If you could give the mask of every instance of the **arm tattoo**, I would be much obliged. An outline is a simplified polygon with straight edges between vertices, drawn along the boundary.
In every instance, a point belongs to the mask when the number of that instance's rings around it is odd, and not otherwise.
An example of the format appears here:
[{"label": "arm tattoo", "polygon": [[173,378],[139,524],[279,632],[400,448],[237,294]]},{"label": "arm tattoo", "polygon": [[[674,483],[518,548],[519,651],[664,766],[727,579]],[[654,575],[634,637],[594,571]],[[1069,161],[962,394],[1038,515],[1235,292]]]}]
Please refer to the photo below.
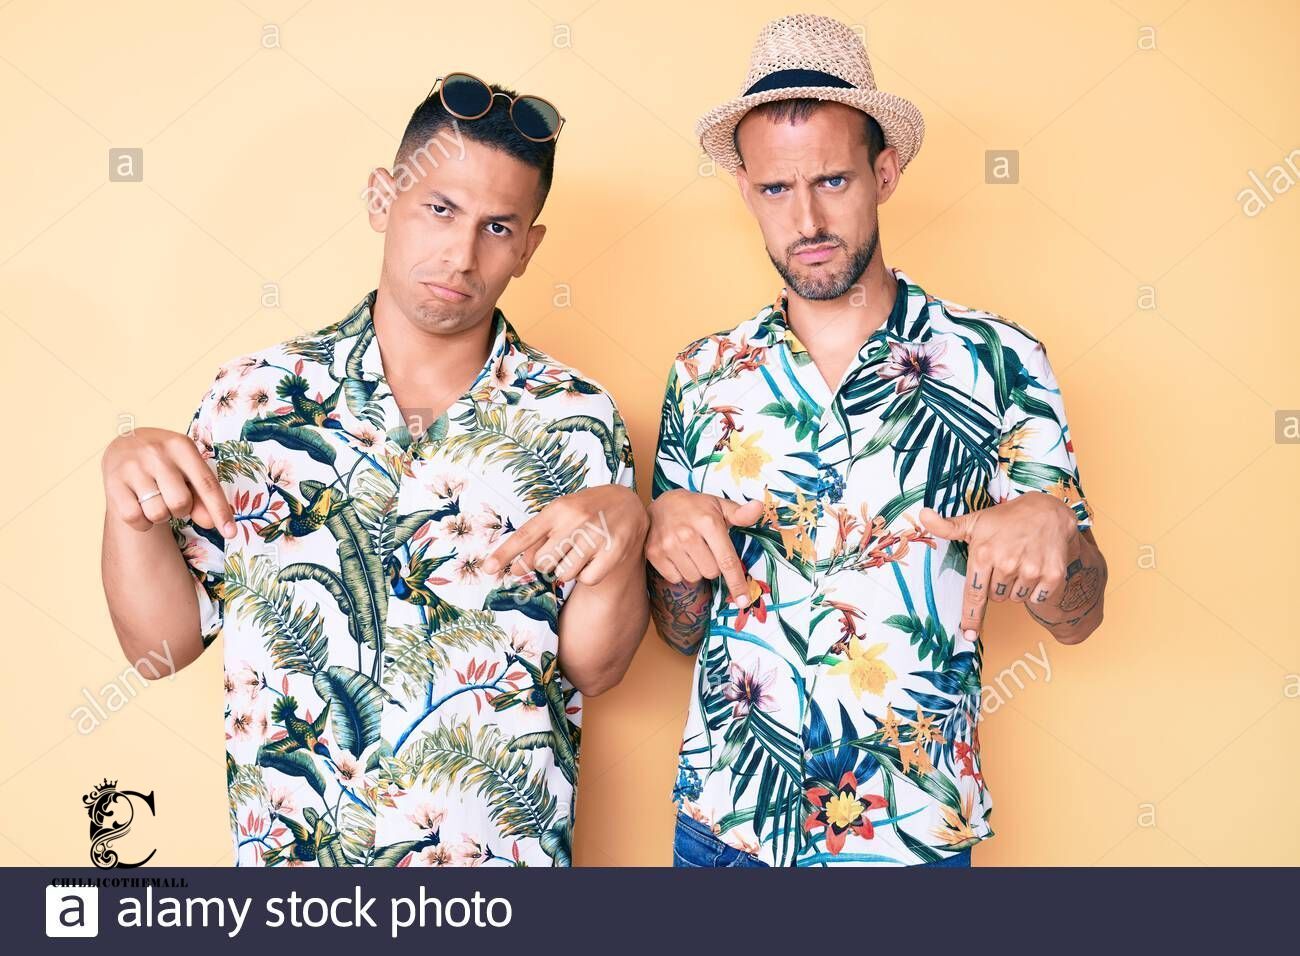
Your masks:
[{"label": "arm tattoo", "polygon": [[674,584],[666,580],[651,567],[647,565],[647,581],[649,589],[651,612],[657,631],[665,642],[684,654],[693,654],[706,635],[711,621],[711,609],[713,594],[713,582],[706,580],[695,583]]}]

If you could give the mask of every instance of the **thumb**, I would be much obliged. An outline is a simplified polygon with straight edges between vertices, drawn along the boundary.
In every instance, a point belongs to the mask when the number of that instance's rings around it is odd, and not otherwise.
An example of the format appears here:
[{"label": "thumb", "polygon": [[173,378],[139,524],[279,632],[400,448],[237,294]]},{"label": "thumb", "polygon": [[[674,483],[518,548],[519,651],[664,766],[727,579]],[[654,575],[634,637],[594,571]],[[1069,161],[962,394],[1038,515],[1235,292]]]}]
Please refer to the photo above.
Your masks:
[{"label": "thumb", "polygon": [[937,537],[948,540],[965,540],[969,529],[971,514],[961,515],[955,518],[949,518],[941,515],[933,509],[928,507],[923,507],[918,514],[919,519],[925,531]]},{"label": "thumb", "polygon": [[746,502],[742,505],[727,499],[720,499],[723,516],[732,526],[745,526],[753,524],[763,512],[763,502],[757,499]]}]

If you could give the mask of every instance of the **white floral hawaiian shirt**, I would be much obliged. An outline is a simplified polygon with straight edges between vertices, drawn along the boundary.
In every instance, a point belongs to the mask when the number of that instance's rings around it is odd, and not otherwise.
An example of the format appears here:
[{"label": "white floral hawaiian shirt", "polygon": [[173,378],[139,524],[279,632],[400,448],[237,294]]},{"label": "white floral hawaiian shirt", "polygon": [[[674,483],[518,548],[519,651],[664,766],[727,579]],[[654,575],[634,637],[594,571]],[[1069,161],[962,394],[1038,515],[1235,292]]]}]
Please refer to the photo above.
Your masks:
[{"label": "white floral hawaiian shirt", "polygon": [[739,611],[716,586],[709,630],[699,650],[673,797],[680,811],[708,824],[721,839],[772,866],[909,865],[941,860],[992,835],[990,799],[981,770],[979,736],[982,642],[965,640],[959,626],[966,566],[965,546],[926,535],[917,524],[923,505],[949,516],[985,508],[1027,491],[1052,493],[1074,509],[1080,531],[1090,527],[1061,395],[1043,344],[1013,322],[933,297],[896,269],[898,295],[889,319],[869,337],[832,391],[785,320],[786,295],[734,329],[698,339],[677,355],[664,401],[652,496],[680,487],[740,501],[761,499],[767,507],[754,526],[734,529],[731,535],[749,575],[752,604]]},{"label": "white floral hawaiian shirt", "polygon": [[235,865],[569,865],[583,699],[557,666],[559,616],[575,582],[483,572],[481,561],[506,536],[555,498],[609,482],[635,488],[631,447],[618,409],[599,384],[524,343],[499,309],[493,315],[491,355],[468,391],[414,438],[385,380],[372,314],[373,290],[341,322],[224,365],[188,428],[215,471],[236,513],[238,536],[229,542],[189,521],[172,525],[196,581],[204,646],[224,637],[226,764]]}]

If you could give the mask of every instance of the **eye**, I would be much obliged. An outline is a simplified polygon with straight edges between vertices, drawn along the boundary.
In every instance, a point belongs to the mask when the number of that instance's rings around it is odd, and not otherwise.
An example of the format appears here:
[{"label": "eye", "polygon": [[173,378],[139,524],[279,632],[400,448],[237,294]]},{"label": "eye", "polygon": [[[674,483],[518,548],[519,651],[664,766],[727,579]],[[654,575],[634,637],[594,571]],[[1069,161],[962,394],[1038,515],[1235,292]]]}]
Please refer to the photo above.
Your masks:
[{"label": "eye", "polygon": [[507,236],[511,234],[511,230],[500,222],[492,222],[487,224],[486,229],[493,235],[499,237]]},{"label": "eye", "polygon": [[450,211],[447,207],[437,204],[425,204],[432,210],[434,214],[440,217],[444,217],[450,215]]},{"label": "eye", "polygon": [[845,177],[841,176],[835,176],[824,179],[824,183],[829,187],[833,189],[839,189],[845,182]]},{"label": "eye", "polygon": [[760,192],[764,195],[770,196],[774,196],[785,189],[784,185],[778,184],[764,185],[760,188]]}]

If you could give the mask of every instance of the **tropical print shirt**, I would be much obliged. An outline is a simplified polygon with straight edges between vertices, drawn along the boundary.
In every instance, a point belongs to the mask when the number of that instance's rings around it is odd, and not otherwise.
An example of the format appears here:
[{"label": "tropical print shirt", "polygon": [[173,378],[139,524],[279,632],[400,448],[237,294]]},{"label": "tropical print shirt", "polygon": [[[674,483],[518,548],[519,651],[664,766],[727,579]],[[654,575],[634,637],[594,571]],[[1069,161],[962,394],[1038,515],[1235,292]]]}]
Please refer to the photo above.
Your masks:
[{"label": "tropical print shirt", "polygon": [[1060,393],[1042,343],[1013,322],[931,296],[896,269],[898,295],[887,321],[868,337],[832,391],[786,321],[786,292],[743,325],[696,340],[678,355],[668,378],[651,496],[679,488],[766,505],[755,525],[732,529],[732,540],[749,575],[752,604],[739,610],[716,585],[709,628],[695,661],[692,694],[672,797],[679,811],[708,824],[720,838],[773,866],[911,865],[943,859],[993,834],[979,747],[982,642],[964,639],[959,624],[966,567],[965,547],[924,534],[915,516],[923,505],[949,516],[987,507],[1029,490],[1051,493],[1073,507],[1080,531],[1090,526]]},{"label": "tropical print shirt", "polygon": [[336,324],[223,365],[188,427],[236,510],[238,536],[230,541],[189,521],[173,521],[174,534],[195,577],[204,646],[224,636],[226,767],[235,865],[569,865],[583,700],[557,666],[559,615],[576,582],[482,571],[481,563],[500,541],[555,498],[612,481],[635,489],[631,448],[619,410],[599,384],[524,343],[499,309],[493,315],[491,355],[469,389],[429,426],[410,431],[385,379],[372,313],[374,290]]}]

